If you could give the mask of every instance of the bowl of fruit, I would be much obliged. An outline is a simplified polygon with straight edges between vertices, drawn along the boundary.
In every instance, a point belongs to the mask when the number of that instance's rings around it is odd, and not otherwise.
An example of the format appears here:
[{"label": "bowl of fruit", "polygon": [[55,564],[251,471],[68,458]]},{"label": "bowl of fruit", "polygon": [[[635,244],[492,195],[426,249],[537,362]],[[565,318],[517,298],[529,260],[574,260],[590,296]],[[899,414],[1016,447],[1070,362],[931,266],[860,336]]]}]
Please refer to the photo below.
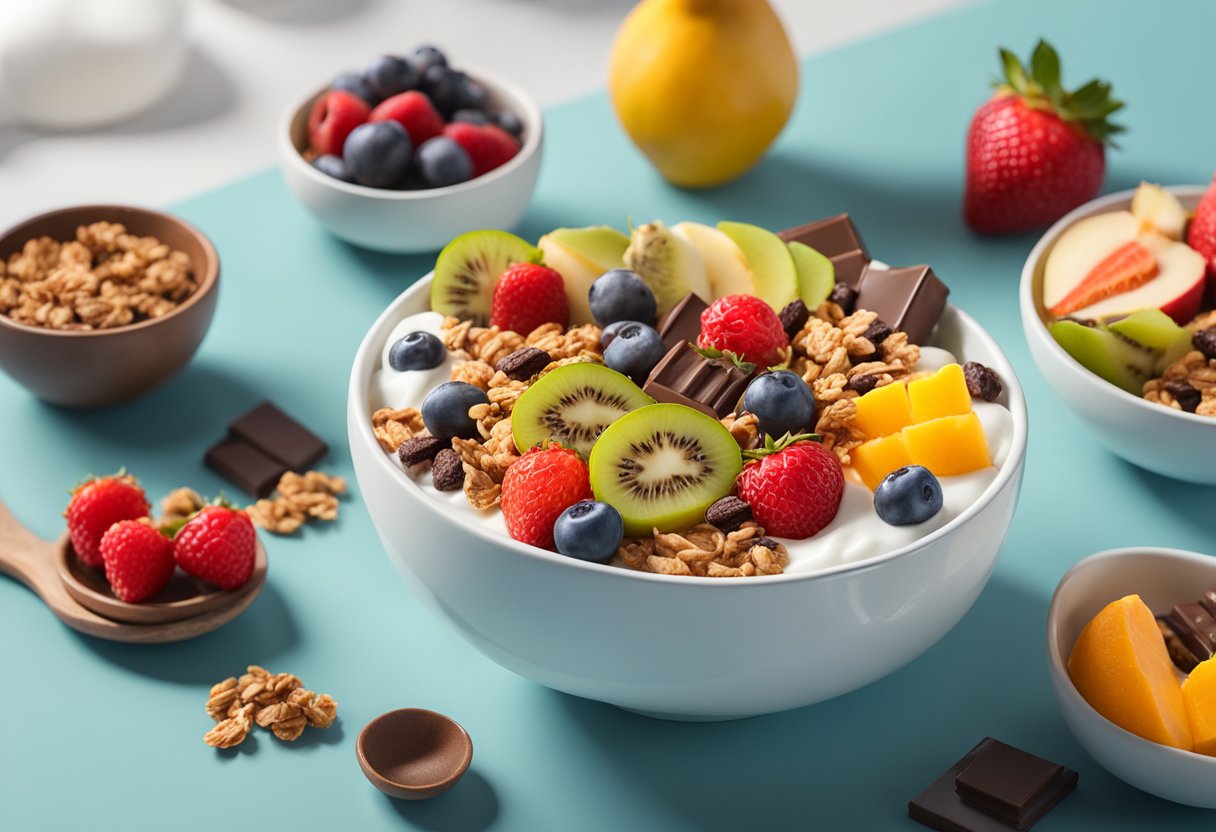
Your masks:
[{"label": "bowl of fruit", "polygon": [[846,214],[776,233],[744,223],[645,223],[626,235],[610,227],[555,229],[535,244],[501,231],[468,232],[442,249],[433,271],[394,300],[368,331],[353,364],[348,400],[348,437],[362,493],[389,557],[417,596],[485,655],[509,669],[553,688],[654,716],[688,720],[730,719],[800,707],[852,691],[912,661],[957,623],[982,590],[1005,538],[1020,488],[1028,424],[1014,369],[980,325],[947,302],[947,289],[927,265],[893,269],[873,260]]},{"label": "bowl of fruit", "polygon": [[1024,333],[1038,368],[1061,399],[1109,449],[1130,462],[1164,476],[1205,484],[1216,484],[1216,304],[1216,192],[1197,185],[1165,188],[1145,183],[1137,189],[1104,196],[1075,210],[1051,227],[1030,253],[1021,276],[1020,299]]},{"label": "bowl of fruit", "polygon": [[406,56],[386,55],[375,58],[363,72],[342,72],[321,90],[314,89],[286,110],[279,127],[278,156],[285,181],[297,200],[335,235],[358,246],[389,252],[436,251],[454,236],[477,227],[513,227],[527,208],[540,168],[543,126],[541,113],[531,98],[518,87],[479,70],[450,67],[446,55],[433,47],[422,45]]}]

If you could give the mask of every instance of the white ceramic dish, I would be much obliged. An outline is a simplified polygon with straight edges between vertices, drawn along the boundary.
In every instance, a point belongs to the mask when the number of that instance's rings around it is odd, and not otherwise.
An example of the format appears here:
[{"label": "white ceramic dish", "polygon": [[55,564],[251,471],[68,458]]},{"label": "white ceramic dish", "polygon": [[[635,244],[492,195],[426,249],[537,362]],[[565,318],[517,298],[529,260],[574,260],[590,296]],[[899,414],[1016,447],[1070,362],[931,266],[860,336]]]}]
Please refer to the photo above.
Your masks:
[{"label": "white ceramic dish", "polygon": [[[1089,216],[1129,208],[1134,191],[1129,190],[1102,197],[1075,209],[1052,226],[1031,251],[1021,274],[1020,305],[1024,334],[1037,367],[1059,397],[1111,451],[1132,463],[1167,477],[1205,484],[1216,484],[1216,420],[1150,403],[1113,385],[1086,369],[1055,342],[1044,322],[1048,315],[1040,302],[1043,266],[1054,243],[1068,227]],[[1194,208],[1207,188],[1202,186],[1178,186],[1168,188],[1189,210]]]},{"label": "white ceramic dish", "polygon": [[1049,669],[1053,689],[1066,723],[1084,749],[1104,768],[1134,787],[1171,801],[1204,808],[1216,808],[1216,758],[1157,744],[1126,731],[1099,714],[1080,696],[1067,674],[1067,659],[1083,627],[1107,604],[1129,594],[1138,594],[1155,613],[1168,610],[1173,603],[1196,598],[1216,584],[1216,558],[1182,550],[1158,548],[1124,548],[1097,553],[1075,564],[1059,582],[1048,613],[1047,642]]},{"label": "white ceramic dish", "polygon": [[658,575],[561,557],[454,520],[379,447],[370,429],[369,389],[387,336],[399,319],[429,308],[429,275],[398,297],[371,327],[354,360],[348,398],[348,436],[360,490],[389,557],[418,598],[483,653],[507,669],[556,689],[658,717],[689,720],[731,719],[801,707],[855,690],[904,666],[939,640],[971,607],[990,575],[1012,519],[1024,468],[1027,423],[1024,399],[1012,367],[992,339],[967,315],[949,306],[932,340],[959,355],[992,366],[1005,383],[1015,428],[1008,461],[979,500],[955,520],[913,544],[878,557],[813,573],[727,580]]},{"label": "white ceramic dish", "polygon": [[307,118],[314,101],[328,89],[315,89],[287,109],[280,122],[277,137],[279,165],[288,186],[298,201],[335,235],[360,247],[395,253],[435,251],[463,232],[483,228],[513,228],[521,219],[531,199],[541,163],[543,140],[543,116],[534,101],[520,88],[463,65],[469,76],[485,87],[494,106],[512,109],[524,124],[523,144],[518,154],[503,166],[466,182],[442,188],[409,191],[372,188],[340,181],[318,171],[300,155],[307,146]]}]

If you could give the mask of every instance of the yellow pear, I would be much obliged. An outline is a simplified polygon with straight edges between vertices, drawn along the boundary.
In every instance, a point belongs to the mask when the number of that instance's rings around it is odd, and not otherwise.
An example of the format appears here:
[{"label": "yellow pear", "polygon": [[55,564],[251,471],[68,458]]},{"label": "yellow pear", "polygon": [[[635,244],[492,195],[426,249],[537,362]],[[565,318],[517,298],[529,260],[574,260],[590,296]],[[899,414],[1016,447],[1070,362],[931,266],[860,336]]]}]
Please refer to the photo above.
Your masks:
[{"label": "yellow pear", "polygon": [[752,168],[782,129],[792,111],[798,87],[798,67],[788,36],[767,0],[643,0],[631,11],[619,31],[610,56],[609,90],[616,113],[628,135],[668,181],[684,187],[709,187],[732,180]]}]

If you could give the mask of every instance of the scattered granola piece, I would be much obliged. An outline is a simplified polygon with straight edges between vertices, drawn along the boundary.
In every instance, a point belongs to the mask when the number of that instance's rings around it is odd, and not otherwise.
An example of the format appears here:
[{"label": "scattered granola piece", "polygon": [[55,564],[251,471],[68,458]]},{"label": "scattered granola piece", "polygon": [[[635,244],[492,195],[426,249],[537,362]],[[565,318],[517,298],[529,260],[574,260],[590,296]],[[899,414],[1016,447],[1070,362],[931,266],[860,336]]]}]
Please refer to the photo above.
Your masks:
[{"label": "scattered granola piece", "polygon": [[229,677],[211,688],[206,710],[218,724],[204,735],[204,742],[212,747],[227,748],[237,745],[245,739],[254,724],[269,730],[281,741],[295,741],[303,732],[305,727],[328,728],[336,720],[337,704],[328,694],[318,694],[305,688],[297,676],[287,673],[272,674],[262,666],[250,665],[240,678]]},{"label": "scattered granola piece", "polygon": [[252,727],[252,721],[256,706],[252,702],[238,708],[233,715],[222,720],[204,735],[204,742],[209,746],[222,749],[230,748],[243,742]]},{"label": "scattered granola piece", "polygon": [[310,518],[328,521],[336,520],[338,515],[338,497],[346,492],[346,483],[344,478],[317,471],[310,471],[302,475],[292,472],[286,472],[280,480],[272,497],[260,500],[245,509],[255,524],[275,534],[292,534]]}]

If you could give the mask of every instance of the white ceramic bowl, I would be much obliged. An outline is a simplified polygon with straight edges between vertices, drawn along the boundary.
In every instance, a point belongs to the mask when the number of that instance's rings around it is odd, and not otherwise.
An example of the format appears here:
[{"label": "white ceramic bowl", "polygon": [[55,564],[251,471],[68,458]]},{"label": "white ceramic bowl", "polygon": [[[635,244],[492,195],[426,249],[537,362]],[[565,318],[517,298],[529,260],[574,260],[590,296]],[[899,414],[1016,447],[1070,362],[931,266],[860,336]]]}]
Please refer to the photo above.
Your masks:
[{"label": "white ceramic bowl", "polygon": [[315,90],[287,109],[279,123],[277,139],[279,162],[285,181],[297,200],[335,235],[358,246],[386,252],[402,253],[438,250],[458,234],[481,228],[512,228],[521,220],[531,198],[542,161],[543,118],[534,101],[518,87],[467,67],[461,67],[488,92],[493,106],[513,110],[523,122],[523,144],[518,154],[503,166],[466,182],[442,188],[409,191],[372,188],[343,182],[319,172],[300,153],[308,147],[307,120],[314,101],[328,89]]},{"label": "white ceramic bowl", "polygon": [[506,668],[555,689],[663,718],[698,720],[739,718],[804,706],[855,690],[898,669],[932,646],[961,619],[984,587],[1009,529],[1022,480],[1027,433],[1025,402],[1013,369],[992,339],[968,315],[948,306],[936,333],[934,343],[994,368],[1005,383],[1014,427],[1008,460],[987,491],[959,517],[913,544],[874,558],[813,573],[720,580],[651,574],[566,558],[453,519],[379,447],[370,429],[369,388],[391,328],[404,317],[429,309],[429,276],[401,294],[369,329],[354,360],[348,399],[348,437],[360,490],[388,555],[416,596],[484,654]]},{"label": "white ceramic bowl", "polygon": [[[1216,420],[1151,403],[1099,378],[1070,356],[1052,337],[1044,321],[1049,319],[1040,299],[1044,263],[1054,243],[1068,227],[1089,216],[1128,208],[1134,191],[1129,190],[1101,197],[1076,209],[1054,224],[1033,248],[1023,269],[1020,288],[1020,305],[1024,334],[1037,367],[1064,404],[1113,452],[1132,463],[1167,477],[1205,484],[1216,484]],[[1207,188],[1202,186],[1169,187],[1188,209],[1193,209]]]},{"label": "white ceramic bowl", "polygon": [[1154,612],[1166,611],[1176,602],[1194,600],[1216,584],[1216,558],[1188,551],[1159,548],[1125,548],[1100,552],[1079,562],[1065,574],[1054,593],[1048,614],[1047,643],[1051,683],[1066,723],[1084,749],[1104,768],[1134,787],[1171,801],[1206,808],[1216,808],[1216,758],[1157,744],[1126,731],[1099,714],[1080,696],[1067,674],[1067,660],[1083,627],[1108,603],[1130,594],[1138,594]]}]

